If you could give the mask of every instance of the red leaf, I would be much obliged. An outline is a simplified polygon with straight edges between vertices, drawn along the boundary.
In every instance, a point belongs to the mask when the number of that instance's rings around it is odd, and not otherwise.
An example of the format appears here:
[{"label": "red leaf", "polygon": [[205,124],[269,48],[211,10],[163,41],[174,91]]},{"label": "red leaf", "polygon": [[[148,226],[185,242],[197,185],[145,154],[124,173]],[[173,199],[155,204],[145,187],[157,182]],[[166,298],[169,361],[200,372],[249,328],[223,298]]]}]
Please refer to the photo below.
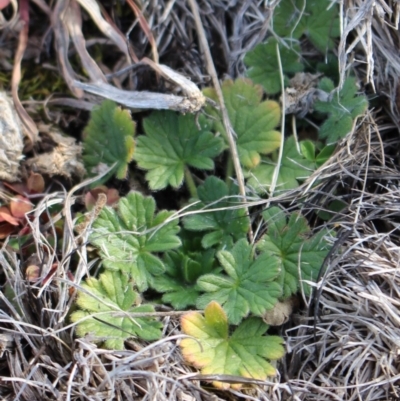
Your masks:
[{"label": "red leaf", "polygon": [[7,223],[0,224],[0,239],[5,239],[15,231],[15,226],[12,225],[6,222]]},{"label": "red leaf", "polygon": [[118,191],[115,189],[108,189],[107,194],[106,192],[107,200],[107,205],[110,206],[111,206],[119,201],[120,197]]},{"label": "red leaf", "polygon": [[48,272],[46,276],[43,280],[43,285],[47,283],[55,274],[57,270],[58,264],[59,263],[53,263],[51,267],[49,272]]},{"label": "red leaf", "polygon": [[105,194],[107,198],[107,206],[111,206],[116,203],[119,199],[119,194],[117,190],[112,188],[110,189],[105,186],[102,185],[95,188],[91,190],[87,193],[86,192],[84,200],[87,211],[93,209],[100,194]]},{"label": "red leaf", "polygon": [[[75,295],[76,291],[75,287],[71,286],[70,286],[68,290],[69,296],[71,297]],[[72,281],[73,283],[75,279],[74,280],[74,275],[69,271],[67,271],[67,275],[68,279]]]},{"label": "red leaf", "polygon": [[32,205],[28,199],[20,195],[17,195],[16,197],[12,199],[9,206],[12,214],[14,217],[22,219],[25,217],[25,213],[29,213],[32,209]]},{"label": "red leaf", "polygon": [[31,233],[31,227],[29,225],[25,225],[25,227],[24,227],[20,230],[18,234],[20,235],[18,236],[23,236]]},{"label": "red leaf", "polygon": [[0,0],[0,10],[1,10],[5,8],[9,5],[11,0]]},{"label": "red leaf", "polygon": [[40,174],[31,172],[31,173],[27,181],[27,186],[29,193],[44,193],[45,183],[43,176]]},{"label": "red leaf", "polygon": [[14,226],[16,226],[20,225],[20,221],[11,214],[11,212],[8,207],[4,206],[1,206],[0,209],[0,222],[6,222]]},{"label": "red leaf", "polygon": [[28,191],[28,189],[26,185],[22,183],[13,183],[3,182],[4,186],[5,186],[10,189],[14,192],[20,195],[23,195],[27,193]]},{"label": "red leaf", "polygon": [[84,200],[85,206],[88,211],[90,211],[94,207],[96,200],[94,196],[93,196],[91,192],[87,192],[85,195]]}]

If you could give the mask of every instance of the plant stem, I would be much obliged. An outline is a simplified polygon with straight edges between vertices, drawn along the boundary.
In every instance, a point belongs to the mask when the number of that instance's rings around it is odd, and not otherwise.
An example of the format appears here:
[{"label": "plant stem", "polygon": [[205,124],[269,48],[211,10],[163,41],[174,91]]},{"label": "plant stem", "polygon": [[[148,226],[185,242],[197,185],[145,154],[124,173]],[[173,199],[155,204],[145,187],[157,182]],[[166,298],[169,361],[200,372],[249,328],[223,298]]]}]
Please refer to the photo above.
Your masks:
[{"label": "plant stem", "polygon": [[[230,122],[227,110],[225,104],[221,87],[219,82],[217,73],[215,68],[205,32],[201,19],[198,5],[196,0],[189,0],[190,7],[192,11],[199,39],[200,45],[203,51],[206,62],[207,70],[212,79],[213,85],[216,91],[221,110],[223,124],[227,135],[229,146],[238,184],[239,190],[247,215],[249,215],[249,212],[246,199],[246,193],[242,168],[240,164],[237,148],[234,136],[234,132]],[[249,240],[252,244],[254,238],[252,229],[250,225],[248,234]]]},{"label": "plant stem", "polygon": [[193,198],[197,198],[197,190],[195,182],[191,173],[188,167],[186,165],[185,167],[185,181],[187,188],[189,191],[191,197]]}]

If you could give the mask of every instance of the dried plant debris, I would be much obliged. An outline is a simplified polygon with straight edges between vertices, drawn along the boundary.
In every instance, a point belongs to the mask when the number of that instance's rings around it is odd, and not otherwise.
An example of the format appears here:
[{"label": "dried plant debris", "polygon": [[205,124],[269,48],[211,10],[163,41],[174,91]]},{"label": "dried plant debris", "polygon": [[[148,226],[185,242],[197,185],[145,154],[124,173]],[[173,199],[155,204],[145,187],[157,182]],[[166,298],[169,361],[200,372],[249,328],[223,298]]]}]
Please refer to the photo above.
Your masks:
[{"label": "dried plant debris", "polygon": [[26,163],[32,170],[38,173],[51,176],[61,176],[66,178],[77,177],[83,177],[86,171],[81,160],[82,146],[76,143],[76,139],[64,135],[51,129],[44,135],[48,136],[55,145],[52,151],[40,154],[27,160]]},{"label": "dried plant debris", "polygon": [[24,136],[22,123],[16,112],[12,101],[5,92],[0,92],[0,179],[13,182],[18,180],[20,177],[20,162],[23,158],[23,138]]},{"label": "dried plant debris", "polygon": [[281,326],[286,323],[287,323],[293,311],[294,306],[296,303],[296,298],[292,297],[285,300],[281,302],[281,301],[275,304],[274,308],[265,312],[264,313],[262,318],[265,323],[272,326]]},{"label": "dried plant debris", "polygon": [[318,91],[317,86],[321,74],[315,74],[300,72],[301,73],[296,73],[294,77],[290,79],[288,87],[285,88],[284,96],[285,112],[287,114],[297,114],[301,117],[303,117],[312,110],[316,98],[323,96],[322,100],[327,99],[327,95]]}]

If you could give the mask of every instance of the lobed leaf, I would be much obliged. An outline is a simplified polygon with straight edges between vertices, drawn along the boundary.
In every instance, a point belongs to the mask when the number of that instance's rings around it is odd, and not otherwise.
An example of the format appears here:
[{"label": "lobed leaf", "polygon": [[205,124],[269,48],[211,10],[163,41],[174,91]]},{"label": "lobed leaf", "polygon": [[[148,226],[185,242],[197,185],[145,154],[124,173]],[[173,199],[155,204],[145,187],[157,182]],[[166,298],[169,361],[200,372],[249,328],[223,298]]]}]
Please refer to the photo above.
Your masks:
[{"label": "lobed leaf", "polygon": [[154,252],[164,252],[168,250],[178,248],[182,243],[177,235],[179,228],[177,219],[167,223],[166,221],[174,212],[161,211],[155,215],[155,200],[151,197],[145,197],[137,192],[132,192],[119,200],[117,210],[106,206],[93,224],[93,232],[89,238],[90,242],[99,248],[101,258],[104,266],[108,269],[121,271],[131,275],[137,287],[141,291],[146,290],[154,277],[165,272],[165,267],[162,261]]},{"label": "lobed leaf", "polygon": [[[309,177],[316,168],[316,164],[315,160],[309,160],[310,152],[309,144],[300,143],[301,153],[298,152],[294,138],[292,136],[285,140],[281,163],[279,167],[279,173],[277,181],[276,191],[290,190],[299,186],[299,182]],[[277,154],[273,157],[267,158],[263,158],[261,164],[247,174],[250,177],[247,181],[247,185],[254,189],[257,193],[264,193],[268,191],[272,181],[277,162]]]},{"label": "lobed leaf", "polygon": [[124,350],[124,341],[129,338],[138,337],[148,341],[160,339],[161,335],[162,324],[151,317],[131,317],[135,313],[145,313],[154,312],[154,308],[149,305],[133,306],[139,296],[133,291],[132,284],[128,279],[127,275],[116,271],[105,271],[98,279],[88,278],[79,292],[76,303],[80,309],[71,314],[71,321],[77,323],[76,333],[82,337],[88,334],[92,336],[94,342],[104,343],[105,348]]},{"label": "lobed leaf", "polygon": [[345,137],[353,129],[353,121],[360,115],[364,113],[368,106],[368,101],[364,95],[358,95],[358,90],[355,79],[356,78],[350,77],[345,81],[342,89],[337,92],[334,88],[333,82],[325,77],[320,83],[320,88],[326,91],[331,91],[331,98],[329,102],[317,101],[315,104],[315,110],[328,114],[328,119],[321,125],[319,133],[320,137],[327,140],[328,144],[332,144]]},{"label": "lobed leaf", "polygon": [[[233,129],[237,137],[236,143],[241,164],[246,167],[251,168],[257,166],[261,159],[261,154],[268,154],[279,148],[281,133],[274,129],[279,125],[281,109],[277,102],[268,100],[261,102],[263,92],[261,87],[253,84],[249,79],[238,79],[235,81],[229,80],[223,81],[222,88],[225,103]],[[221,121],[220,114],[214,110],[208,107],[206,112],[214,118],[213,125],[214,130],[225,134]],[[212,88],[204,91],[205,95],[212,98],[216,98],[215,92]]]},{"label": "lobed leaf", "polygon": [[135,133],[135,125],[128,110],[123,110],[110,100],[106,100],[99,106],[94,108],[91,114],[91,118],[84,131],[83,150],[83,160],[89,175],[94,176],[101,172],[104,166],[110,167],[115,163],[114,168],[105,176],[96,182],[97,185],[105,182],[115,173],[118,179],[122,179],[126,178],[128,168],[128,164],[132,161],[134,150],[134,142],[133,137]]},{"label": "lobed leaf", "polygon": [[248,244],[246,239],[240,239],[230,251],[219,251],[217,256],[226,274],[207,274],[200,277],[197,282],[198,286],[206,293],[200,296],[197,302],[197,307],[201,309],[214,300],[221,304],[226,312],[229,320],[233,324],[237,324],[251,312],[257,316],[262,316],[265,311],[273,308],[273,307],[282,293],[281,285],[273,281],[280,275],[280,262],[278,257],[262,254],[255,260],[254,260],[252,247]]},{"label": "lobed leaf", "polygon": [[328,145],[324,147],[320,150],[317,150],[314,142],[310,140],[305,140],[300,142],[301,152],[307,160],[314,163],[317,168],[324,164],[331,156],[336,148],[335,144]]},{"label": "lobed leaf", "polygon": [[215,270],[215,250],[211,249],[203,252],[198,252],[184,253],[183,250],[175,251],[170,251],[165,254],[163,260],[166,270],[165,274],[153,278],[152,287],[159,292],[164,294],[162,298],[163,302],[171,304],[175,310],[181,310],[190,306],[194,306],[200,294],[200,290],[196,283],[197,279],[202,275]]},{"label": "lobed leaf", "polygon": [[[269,38],[265,43],[257,45],[252,51],[247,52],[244,61],[248,68],[247,73],[248,77],[251,78],[254,83],[262,85],[266,93],[270,95],[276,94],[282,91],[277,51],[276,47],[278,43],[275,38]],[[299,61],[300,57],[300,48],[297,44],[290,47],[286,47],[279,43],[279,51],[284,75],[285,86],[289,83],[286,74],[293,74],[302,71],[304,67]]]},{"label": "lobed leaf", "polygon": [[209,248],[215,245],[219,244],[220,248],[232,246],[233,242],[241,238],[245,237],[250,225],[249,219],[246,215],[245,209],[228,209],[238,203],[238,198],[224,199],[229,196],[237,195],[238,191],[236,186],[232,185],[231,189],[221,180],[213,176],[206,178],[204,183],[197,188],[198,196],[201,202],[195,205],[192,210],[200,210],[207,207],[214,209],[221,209],[216,211],[191,215],[183,219],[185,230],[207,232],[203,237],[202,242],[203,248]]},{"label": "lobed leaf", "polygon": [[223,140],[214,136],[210,131],[211,126],[203,116],[199,117],[200,130],[196,124],[195,116],[191,114],[183,115],[170,111],[156,111],[142,121],[146,135],[138,136],[135,157],[139,167],[148,170],[146,178],[152,191],[165,188],[169,185],[175,188],[179,187],[183,181],[185,168],[189,166],[199,169],[210,170],[214,168],[213,158],[219,155],[224,148]]},{"label": "lobed leaf", "polygon": [[262,237],[257,246],[258,249],[270,257],[278,257],[281,270],[281,276],[280,281],[283,286],[283,298],[287,298],[293,294],[297,293],[299,289],[303,289],[306,295],[311,294],[311,286],[305,281],[316,281],[322,264],[330,249],[330,245],[325,238],[329,233],[328,229],[323,229],[314,235],[312,235],[310,228],[305,217],[297,213],[292,213],[287,220],[283,211],[277,207],[273,207],[263,212],[263,217],[268,226],[267,233]]},{"label": "lobed leaf", "polygon": [[[268,361],[281,358],[284,354],[283,339],[277,336],[264,336],[269,327],[258,318],[250,318],[242,322],[230,336],[227,316],[219,304],[213,300],[205,309],[204,316],[197,312],[190,312],[181,318],[182,332],[195,338],[186,338],[181,341],[180,346],[185,360],[196,367],[201,369],[202,374],[239,376],[261,380],[265,380],[269,376],[276,376],[276,370]],[[242,384],[213,381],[213,385],[218,388],[227,389],[231,387],[238,390]]]},{"label": "lobed leaf", "polygon": [[274,10],[273,23],[273,29],[275,33],[282,38],[299,39],[302,35],[306,35],[314,46],[323,53],[335,46],[334,39],[340,37],[339,14],[338,6],[327,0],[282,0]]}]

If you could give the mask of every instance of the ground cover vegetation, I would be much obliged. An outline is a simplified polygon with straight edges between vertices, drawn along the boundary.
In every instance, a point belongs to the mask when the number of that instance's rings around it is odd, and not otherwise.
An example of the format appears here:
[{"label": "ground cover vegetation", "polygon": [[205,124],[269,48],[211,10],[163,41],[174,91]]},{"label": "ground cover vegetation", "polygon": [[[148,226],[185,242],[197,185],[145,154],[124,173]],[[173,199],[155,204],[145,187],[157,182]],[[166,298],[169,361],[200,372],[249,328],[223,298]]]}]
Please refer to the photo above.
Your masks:
[{"label": "ground cover vegetation", "polygon": [[[135,312],[152,311],[151,298],[142,295],[148,289],[156,290],[163,302],[179,310],[195,307],[206,312],[205,321],[197,312],[182,316],[182,330],[195,338],[182,340],[183,355],[191,363],[202,368],[204,374],[235,374],[262,380],[277,373],[265,359],[277,359],[284,355],[283,338],[263,336],[262,341],[233,334],[235,341],[228,339],[228,323],[239,328],[234,332],[264,333],[269,327],[261,321],[267,311],[300,292],[309,297],[330,246],[329,238],[334,232],[322,227],[312,233],[306,219],[298,212],[287,214],[277,206],[262,212],[262,223],[267,232],[250,241],[249,233],[260,220],[252,217],[253,209],[242,207],[238,189],[233,176],[232,161],[221,113],[214,105],[208,105],[200,115],[182,114],[172,111],[154,111],[142,120],[142,131],[135,136],[135,123],[126,112],[111,101],[106,101],[93,111],[85,131],[83,160],[90,175],[96,176],[102,166],[111,169],[99,182],[105,183],[114,172],[118,179],[125,178],[132,158],[136,163],[136,169],[146,170],[145,179],[150,190],[155,191],[171,187],[177,191],[185,184],[191,199],[182,202],[187,215],[179,220],[175,211],[162,210],[155,215],[156,203],[152,197],[133,191],[113,206],[104,207],[94,222],[89,240],[98,250],[104,272],[98,278],[89,278],[77,298],[79,309],[70,316],[77,325],[77,333],[83,336],[90,332],[94,339],[108,347],[123,349],[123,339],[137,336],[146,340],[162,338],[162,326],[151,317],[138,320],[133,317]],[[299,47],[290,43],[306,33],[313,45],[322,53],[329,54],[339,33],[338,9],[336,5],[329,9],[320,2],[307,2],[305,11],[298,15],[292,1],[282,1],[275,11],[273,28],[280,40],[270,37],[245,55],[248,77],[222,81],[222,93],[235,136],[239,160],[245,176],[248,193],[264,196],[295,188],[329,158],[338,142],[350,132],[357,117],[365,113],[368,103],[364,95],[360,94],[354,77],[347,77],[342,88],[336,87],[333,80],[301,56]],[[282,108],[275,95],[286,92],[281,82],[287,85],[300,73],[308,92],[297,95],[316,98],[303,120],[312,119],[318,123],[318,135],[313,141],[310,134],[301,140],[282,124]],[[218,97],[214,88],[204,88],[203,94],[217,103]],[[136,298],[146,298],[145,306],[133,306]],[[288,29],[288,21],[295,19],[298,27]],[[305,123],[303,130],[310,130],[312,125]],[[230,387],[216,381],[217,386]]]},{"label": "ground cover vegetation", "polygon": [[[169,107],[128,106],[127,93],[99,83],[103,79],[87,59],[83,70],[93,83],[81,87],[72,80],[65,79],[74,94],[81,89],[108,98],[90,107],[90,112],[80,125],[82,147],[43,126],[40,146],[25,146],[26,162],[14,181],[4,175],[2,187],[5,195],[0,206],[0,238],[4,241],[1,301],[9,312],[3,322],[13,325],[15,320],[27,328],[18,344],[19,349],[50,333],[57,340],[51,345],[45,342],[48,352],[61,356],[53,362],[40,362],[57,376],[43,391],[50,397],[66,393],[66,399],[115,399],[108,385],[119,371],[124,381],[129,375],[136,399],[161,396],[178,399],[175,371],[165,388],[152,389],[148,383],[142,388],[135,375],[142,381],[174,352],[178,372],[185,372],[185,385],[198,399],[206,399],[211,394],[219,399],[256,398],[257,389],[279,380],[290,346],[283,328],[295,310],[309,307],[312,299],[319,298],[330,255],[345,253],[341,247],[343,225],[337,224],[338,217],[350,203],[342,196],[343,190],[336,184],[325,193],[324,172],[375,102],[371,95],[369,99],[356,70],[339,68],[338,47],[342,35],[339,6],[336,2],[309,0],[277,1],[268,17],[268,28],[257,42],[241,53],[239,71],[220,68],[220,87],[202,75],[196,95],[202,106],[171,106],[172,98],[163,98]],[[58,389],[56,381],[61,380],[54,372],[64,363],[69,364],[68,355],[80,353],[95,366],[98,360],[103,360],[94,379],[87,371],[82,379],[75,381],[67,366],[61,369],[67,388]],[[140,75],[143,64],[137,70],[139,79],[145,77],[158,83],[167,94],[172,88],[177,98],[181,94],[170,81],[187,83],[174,75],[161,84],[162,78],[171,70],[161,66],[153,73]],[[38,359],[42,348],[32,344],[32,356],[23,351],[15,352],[24,367],[30,357]],[[138,19],[154,56],[157,47],[140,11]],[[38,399],[35,390],[26,390],[30,377],[17,388],[20,399]],[[318,196],[329,199],[323,208],[310,206]],[[22,289],[34,306],[28,314],[25,301],[19,294]],[[82,386],[94,382],[92,392],[82,396]],[[162,357],[153,355],[151,350],[163,346]],[[199,380],[197,387],[187,383],[188,376]],[[118,15],[125,4],[112,5]],[[8,376],[22,376],[16,367]],[[177,340],[172,352],[165,344]],[[63,83],[56,79],[53,87],[62,88]],[[257,3],[253,11],[267,6]],[[129,366],[130,370],[122,373],[121,366]],[[40,315],[40,324],[31,324]],[[74,366],[85,371],[79,361]],[[117,390],[126,396],[126,388]],[[15,396],[4,390],[5,397]]]}]

